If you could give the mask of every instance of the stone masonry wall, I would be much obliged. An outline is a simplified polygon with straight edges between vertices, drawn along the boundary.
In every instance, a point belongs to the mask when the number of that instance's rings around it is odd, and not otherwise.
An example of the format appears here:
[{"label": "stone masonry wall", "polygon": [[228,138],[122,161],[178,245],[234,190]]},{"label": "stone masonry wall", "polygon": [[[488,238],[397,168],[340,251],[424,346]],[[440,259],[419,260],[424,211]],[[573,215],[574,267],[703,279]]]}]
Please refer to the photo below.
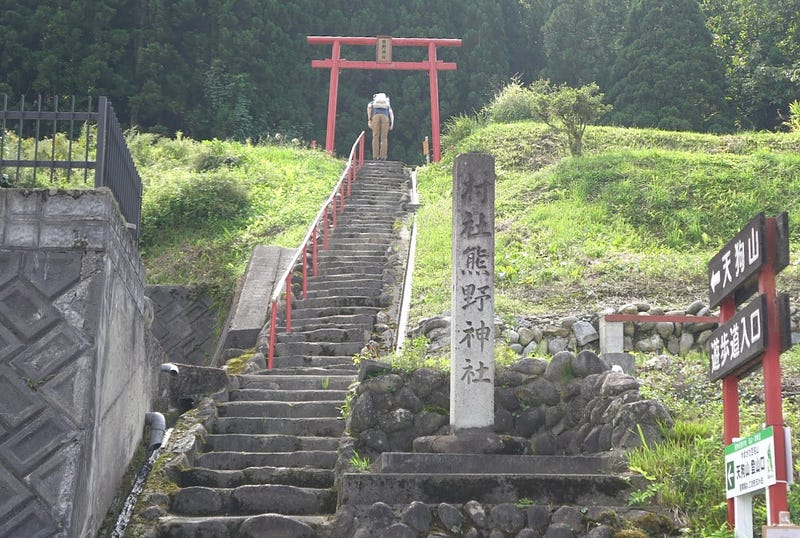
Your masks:
[{"label": "stone masonry wall", "polygon": [[0,493],[0,536],[93,536],[99,528],[143,433],[146,412],[150,411],[157,395],[159,357],[148,358],[148,351],[157,348],[146,334],[147,302],[144,295],[144,271],[135,243],[120,216],[112,195],[107,189],[63,191],[0,189]]}]

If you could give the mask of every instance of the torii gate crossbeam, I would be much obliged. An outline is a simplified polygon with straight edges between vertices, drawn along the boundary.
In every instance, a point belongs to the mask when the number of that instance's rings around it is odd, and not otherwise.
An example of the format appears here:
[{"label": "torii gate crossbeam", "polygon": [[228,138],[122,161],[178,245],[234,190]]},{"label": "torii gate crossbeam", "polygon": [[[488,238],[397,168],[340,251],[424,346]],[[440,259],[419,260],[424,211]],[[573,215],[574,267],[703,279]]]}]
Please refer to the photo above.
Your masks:
[{"label": "torii gate crossbeam", "polygon": [[307,36],[308,43],[314,45],[332,45],[331,58],[323,60],[312,60],[312,68],[330,68],[330,81],[326,138],[326,151],[333,153],[334,147],[336,115],[338,95],[339,69],[411,70],[429,71],[431,111],[431,125],[433,149],[433,160],[438,162],[441,158],[438,82],[438,70],[448,71],[457,69],[456,63],[438,61],[436,54],[436,46],[461,47],[461,39],[411,38],[391,38],[391,46],[405,46],[428,47],[428,59],[420,62],[368,61],[352,61],[341,58],[341,45],[349,45],[374,46],[378,44],[379,37]]}]

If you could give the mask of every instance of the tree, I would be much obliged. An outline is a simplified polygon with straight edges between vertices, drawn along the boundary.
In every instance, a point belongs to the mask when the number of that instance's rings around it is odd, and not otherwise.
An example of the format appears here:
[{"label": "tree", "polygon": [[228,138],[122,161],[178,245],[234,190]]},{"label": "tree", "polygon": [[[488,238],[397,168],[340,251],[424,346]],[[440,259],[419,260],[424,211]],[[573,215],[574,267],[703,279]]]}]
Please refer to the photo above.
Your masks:
[{"label": "tree", "polygon": [[567,137],[569,151],[572,156],[580,156],[582,152],[582,140],[586,127],[606,113],[612,108],[603,102],[603,94],[599,92],[599,86],[594,82],[578,88],[569,87],[565,84],[553,85],[547,80],[540,80],[533,83],[530,87],[533,97],[532,102],[534,114],[542,121],[557,132],[564,132]]},{"label": "tree", "polygon": [[704,16],[696,0],[635,0],[628,15],[623,45],[613,67],[608,96],[615,109],[607,118],[609,122],[629,126],[693,131],[724,130],[729,127],[725,117],[724,80],[722,67],[712,48],[711,34],[706,27]]},{"label": "tree", "polygon": [[708,25],[714,36],[714,46],[719,57],[725,60],[726,74],[729,86],[729,95],[736,112],[736,122],[741,127],[755,129],[773,129],[779,126],[790,102],[800,97],[800,22],[796,14],[800,11],[800,0],[703,0],[703,6],[708,18]]}]

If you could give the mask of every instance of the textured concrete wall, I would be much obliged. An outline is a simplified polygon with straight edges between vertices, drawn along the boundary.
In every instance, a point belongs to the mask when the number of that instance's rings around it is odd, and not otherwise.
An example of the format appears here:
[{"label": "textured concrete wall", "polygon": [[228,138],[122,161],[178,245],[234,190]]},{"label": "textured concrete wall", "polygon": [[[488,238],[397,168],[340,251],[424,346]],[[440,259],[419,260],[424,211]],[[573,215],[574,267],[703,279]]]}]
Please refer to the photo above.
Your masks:
[{"label": "textured concrete wall", "polygon": [[143,433],[145,413],[150,410],[157,391],[158,376],[157,359],[147,360],[145,315],[144,272],[138,252],[108,190],[58,191],[0,189],[0,494],[0,536],[93,536],[99,528]]},{"label": "textured concrete wall", "polygon": [[201,286],[147,286],[145,293],[153,303],[154,315],[152,330],[171,362],[201,366],[211,365],[211,360],[214,354],[218,332],[217,325],[217,312],[205,288]]}]

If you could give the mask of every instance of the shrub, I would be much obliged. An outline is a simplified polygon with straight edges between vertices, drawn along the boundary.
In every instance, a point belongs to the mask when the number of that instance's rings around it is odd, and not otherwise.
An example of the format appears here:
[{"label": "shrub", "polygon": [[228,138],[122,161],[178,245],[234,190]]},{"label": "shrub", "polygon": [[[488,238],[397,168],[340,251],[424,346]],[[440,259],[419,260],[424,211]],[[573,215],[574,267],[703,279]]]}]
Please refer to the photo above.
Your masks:
[{"label": "shrub", "polygon": [[156,236],[173,228],[195,229],[204,227],[216,222],[233,219],[243,215],[249,204],[247,191],[243,185],[232,177],[224,173],[189,176],[185,179],[177,179],[150,186],[143,199],[142,216],[143,241],[146,245]]},{"label": "shrub", "polygon": [[486,112],[488,119],[493,122],[504,123],[531,120],[537,119],[532,92],[524,87],[517,79],[512,79],[509,83],[496,93],[492,101],[487,105]]}]

